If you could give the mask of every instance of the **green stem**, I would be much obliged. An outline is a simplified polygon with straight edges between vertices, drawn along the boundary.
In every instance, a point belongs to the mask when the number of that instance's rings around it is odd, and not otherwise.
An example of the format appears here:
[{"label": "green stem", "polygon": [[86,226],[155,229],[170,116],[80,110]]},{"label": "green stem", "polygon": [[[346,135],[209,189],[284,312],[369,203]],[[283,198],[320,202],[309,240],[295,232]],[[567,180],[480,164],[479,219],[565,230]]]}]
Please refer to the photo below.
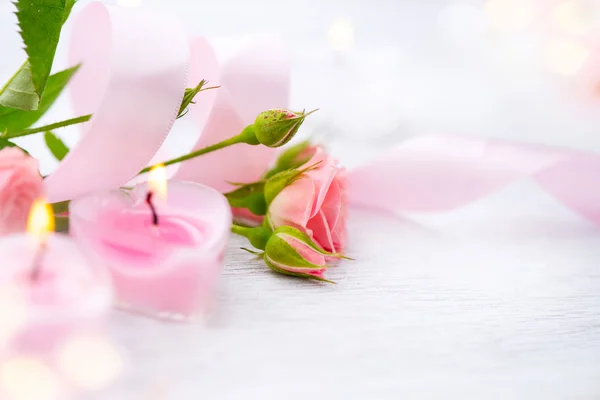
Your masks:
[{"label": "green stem", "polygon": [[[188,160],[232,145],[242,143],[253,145],[259,144],[254,133],[253,126],[249,125],[239,134],[223,141],[176,158],[167,161],[162,163],[165,167],[174,164]],[[139,172],[139,174],[148,172],[155,166],[148,166]]]},{"label": "green stem", "polygon": [[231,228],[231,231],[236,234],[241,236],[248,237],[248,236],[253,228],[241,226],[239,225],[233,224]]},{"label": "green stem", "polygon": [[7,133],[3,137],[7,139],[11,139],[25,136],[41,132],[44,132],[59,128],[77,124],[89,121],[93,115],[90,114],[62,121],[44,126],[24,130],[20,132]]}]

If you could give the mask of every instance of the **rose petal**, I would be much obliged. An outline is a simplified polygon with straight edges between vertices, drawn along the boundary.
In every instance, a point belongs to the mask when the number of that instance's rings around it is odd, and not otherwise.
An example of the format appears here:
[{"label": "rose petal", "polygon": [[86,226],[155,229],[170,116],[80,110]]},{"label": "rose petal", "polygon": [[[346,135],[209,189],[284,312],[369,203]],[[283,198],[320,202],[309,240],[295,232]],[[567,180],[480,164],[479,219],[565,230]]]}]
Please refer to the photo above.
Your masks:
[{"label": "rose petal", "polygon": [[315,217],[311,218],[308,223],[307,227],[310,232],[307,232],[322,248],[328,251],[335,252],[335,247],[332,239],[332,235],[324,213],[321,209]]},{"label": "rose petal", "polygon": [[317,165],[315,168],[305,173],[314,182],[316,193],[317,194],[311,211],[311,217],[315,216],[322,205],[330,185],[338,170],[337,163],[335,160],[329,157],[323,148],[317,147],[314,156],[304,165],[307,166]]},{"label": "rose petal", "polygon": [[318,266],[326,266],[326,262],[324,256],[320,254],[306,244],[291,236],[285,235],[287,236],[282,237],[305,259],[309,262]]},{"label": "rose petal", "polygon": [[289,225],[304,229],[308,222],[311,213],[315,191],[314,182],[310,179],[306,177],[299,179],[282,190],[271,203],[269,207],[269,218],[274,228],[286,225]]}]

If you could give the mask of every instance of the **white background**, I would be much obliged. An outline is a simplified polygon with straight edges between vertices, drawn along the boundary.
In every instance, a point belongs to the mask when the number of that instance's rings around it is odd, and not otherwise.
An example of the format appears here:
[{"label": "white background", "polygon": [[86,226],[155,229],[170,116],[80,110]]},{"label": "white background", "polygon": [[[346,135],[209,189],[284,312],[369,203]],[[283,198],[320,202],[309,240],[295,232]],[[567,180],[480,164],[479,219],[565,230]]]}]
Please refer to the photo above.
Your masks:
[{"label": "white background", "polygon": [[[170,325],[115,312],[114,333],[128,353],[133,367],[106,399],[306,399],[600,399],[600,231],[566,209],[528,182],[521,182],[454,213],[430,216],[388,216],[353,209],[350,222],[349,255],[357,259],[332,269],[327,276],[339,284],[323,285],[276,276],[239,249],[244,240],[232,240],[219,297],[219,307],[203,326]],[[599,35],[575,36],[553,28],[553,0],[533,2],[530,10],[521,9],[528,1],[517,1],[505,20],[486,13],[483,1],[402,0],[288,1],[221,1],[145,0],[144,5],[176,13],[185,21],[191,34],[216,35],[280,31],[289,45],[293,60],[292,104],[298,108],[322,108],[303,130],[328,144],[348,167],[408,137],[440,131],[552,144],[594,151],[600,148],[600,98],[593,97],[597,78],[583,67],[573,76],[553,73],[552,48],[558,39],[584,43],[589,51],[588,67],[600,56]],[[4,81],[18,68],[24,57],[8,0],[0,0],[0,81]],[[333,51],[328,35],[332,25],[341,18],[351,22],[355,37],[340,51]],[[50,171],[54,164],[37,138],[25,142],[42,161],[43,170]],[[188,146],[189,126],[183,121],[175,127],[178,139],[170,144],[174,153]],[[71,117],[67,101],[61,102],[45,122]],[[68,129],[60,133],[67,142],[76,141]],[[509,32],[503,29],[522,22],[522,28]]]}]

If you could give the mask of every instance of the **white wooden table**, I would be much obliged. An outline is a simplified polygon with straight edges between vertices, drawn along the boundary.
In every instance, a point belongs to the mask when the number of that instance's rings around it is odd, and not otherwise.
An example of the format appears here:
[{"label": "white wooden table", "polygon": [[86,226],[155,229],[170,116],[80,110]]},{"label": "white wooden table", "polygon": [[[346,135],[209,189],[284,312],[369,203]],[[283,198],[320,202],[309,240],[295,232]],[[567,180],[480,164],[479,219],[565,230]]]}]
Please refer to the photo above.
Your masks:
[{"label": "white wooden table", "polygon": [[261,262],[237,248],[245,243],[240,237],[231,242],[219,297],[219,307],[203,326],[172,325],[119,313],[114,314],[114,333],[130,354],[135,369],[116,390],[116,399],[147,399],[151,390],[161,399],[358,399],[600,399],[600,231],[574,216],[526,182],[516,185],[468,209],[419,222],[354,209],[350,222],[349,254],[357,260],[332,268],[327,276],[339,283],[332,285],[297,280],[271,274]]}]

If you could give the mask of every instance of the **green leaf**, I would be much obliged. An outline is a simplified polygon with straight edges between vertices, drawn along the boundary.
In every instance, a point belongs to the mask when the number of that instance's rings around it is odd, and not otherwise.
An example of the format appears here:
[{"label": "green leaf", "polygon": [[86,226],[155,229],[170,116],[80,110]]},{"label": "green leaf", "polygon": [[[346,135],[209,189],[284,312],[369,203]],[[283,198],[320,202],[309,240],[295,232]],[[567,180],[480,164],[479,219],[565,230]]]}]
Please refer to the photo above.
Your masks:
[{"label": "green leaf", "polygon": [[2,138],[0,138],[0,150],[1,150],[7,147],[17,147],[24,151],[25,153],[30,154],[25,150],[21,148],[21,147],[10,141],[6,139]]},{"label": "green leaf", "polygon": [[50,131],[44,133],[44,138],[47,146],[56,159],[60,161],[69,153],[69,149],[60,138],[59,138]]},{"label": "green leaf", "polygon": [[74,74],[78,70],[79,66],[77,66],[54,74],[49,77],[47,86],[38,109],[34,111],[25,111],[18,109],[0,106],[0,132],[4,132],[9,133],[18,132],[29,127],[39,120],[54,103]]},{"label": "green leaf", "polygon": [[29,62],[26,61],[19,69],[0,90],[0,106],[14,108],[27,111],[38,109],[39,97],[33,84],[31,70]]},{"label": "green leaf", "polygon": [[25,50],[28,56],[31,72],[31,79],[39,100],[41,99],[47,84],[59,39],[62,26],[67,19],[76,0],[17,0],[15,3],[17,10],[16,14],[19,22],[20,32],[25,45]]}]

